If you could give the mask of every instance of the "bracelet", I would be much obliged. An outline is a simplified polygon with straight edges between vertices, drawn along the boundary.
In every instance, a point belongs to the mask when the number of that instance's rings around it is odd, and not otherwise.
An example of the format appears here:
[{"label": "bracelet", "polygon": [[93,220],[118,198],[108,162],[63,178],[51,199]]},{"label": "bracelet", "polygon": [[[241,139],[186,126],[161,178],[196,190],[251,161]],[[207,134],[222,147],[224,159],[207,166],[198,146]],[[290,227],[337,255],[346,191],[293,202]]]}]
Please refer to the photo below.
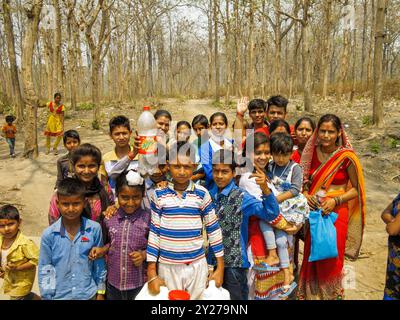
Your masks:
[{"label": "bracelet", "polygon": [[104,290],[97,290],[97,294],[101,295],[105,295],[106,291]]},{"label": "bracelet", "polygon": [[156,279],[159,278],[158,275],[154,277],[149,280],[148,283],[149,284]]}]

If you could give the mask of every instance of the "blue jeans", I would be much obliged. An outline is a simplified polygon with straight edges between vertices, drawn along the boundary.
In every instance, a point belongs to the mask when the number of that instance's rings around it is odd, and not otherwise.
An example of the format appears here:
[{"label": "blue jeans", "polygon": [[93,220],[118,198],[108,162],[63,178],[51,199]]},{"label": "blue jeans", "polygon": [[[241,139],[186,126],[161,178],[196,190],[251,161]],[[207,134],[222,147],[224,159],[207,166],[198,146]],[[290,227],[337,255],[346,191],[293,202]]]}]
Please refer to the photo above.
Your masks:
[{"label": "blue jeans", "polygon": [[289,235],[285,232],[279,229],[275,229],[269,224],[263,221],[260,221],[260,228],[263,233],[264,238],[268,250],[276,249],[279,257],[280,263],[280,268],[288,268],[290,264],[289,252],[288,249],[292,246],[293,240],[293,236]]},{"label": "blue jeans", "polygon": [[13,155],[14,154],[15,142],[15,138],[6,138],[6,140],[9,146],[10,151],[10,155]]},{"label": "blue jeans", "polygon": [[249,292],[247,281],[247,275],[248,269],[243,268],[229,267],[225,267],[224,272],[224,279],[222,287],[229,291],[231,300],[248,300],[248,296]]},{"label": "blue jeans", "polygon": [[106,299],[109,300],[135,300],[136,297],[142,288],[142,286],[134,289],[125,291],[121,291],[108,283],[107,282]]}]

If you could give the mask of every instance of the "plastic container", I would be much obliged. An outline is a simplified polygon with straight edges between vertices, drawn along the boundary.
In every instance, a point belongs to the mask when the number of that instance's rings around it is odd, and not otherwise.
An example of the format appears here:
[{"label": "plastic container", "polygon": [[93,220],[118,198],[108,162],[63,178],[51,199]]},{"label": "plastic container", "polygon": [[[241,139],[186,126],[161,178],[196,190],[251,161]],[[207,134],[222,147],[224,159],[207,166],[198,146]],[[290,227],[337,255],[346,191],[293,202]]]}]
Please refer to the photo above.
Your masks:
[{"label": "plastic container", "polygon": [[230,300],[230,296],[229,291],[221,287],[219,288],[216,287],[215,282],[214,280],[211,280],[208,287],[203,292],[200,300]]},{"label": "plastic container", "polygon": [[181,290],[171,290],[168,295],[169,300],[190,300],[190,294],[188,292]]},{"label": "plastic container", "polygon": [[156,121],[153,115],[150,111],[150,106],[144,106],[143,111],[139,117],[137,122],[137,126],[138,134],[140,139],[139,156],[139,160],[138,171],[143,175],[152,174],[158,165],[157,152],[157,126]]}]

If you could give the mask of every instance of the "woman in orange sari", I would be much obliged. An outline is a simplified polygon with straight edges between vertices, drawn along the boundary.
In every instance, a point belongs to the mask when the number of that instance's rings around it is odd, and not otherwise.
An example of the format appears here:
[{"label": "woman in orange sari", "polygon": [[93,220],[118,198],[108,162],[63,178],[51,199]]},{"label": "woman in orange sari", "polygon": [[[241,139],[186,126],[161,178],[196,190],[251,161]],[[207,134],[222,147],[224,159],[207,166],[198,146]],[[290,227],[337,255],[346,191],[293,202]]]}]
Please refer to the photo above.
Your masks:
[{"label": "woman in orange sari", "polygon": [[[321,117],[316,130],[304,149],[301,159],[304,177],[304,193],[312,210],[321,208],[324,215],[335,212],[339,215],[335,225],[337,235],[338,257],[312,262],[308,262],[311,246],[310,232],[306,231],[303,262],[301,268],[299,278],[297,299],[339,300],[344,298],[344,290],[342,284],[342,277],[345,255],[353,259],[358,258],[362,240],[365,221],[365,192],[363,175],[361,165],[353,150],[339,118],[331,113]],[[321,190],[325,191],[325,196],[317,199],[316,194]]]}]

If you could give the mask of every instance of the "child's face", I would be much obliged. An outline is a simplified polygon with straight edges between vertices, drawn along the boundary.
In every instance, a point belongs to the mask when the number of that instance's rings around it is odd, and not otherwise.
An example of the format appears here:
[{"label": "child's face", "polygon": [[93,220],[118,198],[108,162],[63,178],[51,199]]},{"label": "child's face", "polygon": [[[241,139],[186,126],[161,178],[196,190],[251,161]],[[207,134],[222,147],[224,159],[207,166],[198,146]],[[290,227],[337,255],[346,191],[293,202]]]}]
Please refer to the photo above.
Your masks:
[{"label": "child's face", "polygon": [[80,144],[80,141],[78,139],[70,137],[67,137],[66,141],[64,145],[66,149],[70,152],[77,148]]},{"label": "child's face", "polygon": [[264,109],[262,108],[256,108],[258,109],[254,109],[249,112],[249,115],[255,125],[262,125],[264,122],[265,116],[266,118],[266,113]]},{"label": "child's face", "polygon": [[197,165],[191,160],[189,156],[181,155],[179,155],[178,159],[173,161],[169,163],[169,170],[172,177],[174,181],[180,184],[184,184],[188,182],[191,178],[195,169],[196,169]]},{"label": "child's face", "polygon": [[268,120],[270,123],[276,120],[285,120],[286,114],[286,113],[284,110],[284,108],[275,106],[276,105],[271,105],[268,110],[267,112],[267,116]]},{"label": "child's face", "polygon": [[0,234],[6,239],[13,239],[17,234],[20,226],[21,220],[20,221],[13,219],[0,219]]},{"label": "child's face", "polygon": [[278,154],[272,154],[273,160],[277,165],[283,167],[281,166],[286,166],[289,162],[291,157],[291,153],[285,154],[280,153]]},{"label": "child's face", "polygon": [[76,163],[74,167],[76,176],[78,177],[78,179],[87,184],[92,182],[93,179],[97,176],[99,168],[99,165],[92,156],[84,156],[79,159]]},{"label": "child's face", "polygon": [[61,102],[61,96],[57,95],[54,99],[54,101],[57,105],[58,104]]},{"label": "child's face", "polygon": [[59,195],[58,194],[56,203],[61,215],[65,219],[69,221],[74,221],[80,218],[81,215],[85,205],[85,201],[83,196],[77,195],[65,196]]},{"label": "child's face", "polygon": [[191,133],[191,132],[190,128],[185,125],[181,125],[181,126],[177,128],[177,135],[176,140],[179,141],[183,141],[187,142],[189,140]]},{"label": "child's face", "polygon": [[131,135],[131,131],[127,128],[124,126],[116,126],[112,131],[110,135],[116,146],[117,147],[121,148],[125,147],[129,145]]},{"label": "child's face", "polygon": [[262,169],[266,167],[271,157],[270,148],[270,147],[269,143],[264,143],[257,147],[252,155],[252,159],[253,163]]},{"label": "child's face", "polygon": [[219,136],[223,136],[227,127],[227,126],[223,118],[219,116],[218,116],[214,118],[212,123],[211,124],[211,129],[214,135]]},{"label": "child's face", "polygon": [[218,188],[222,190],[223,189],[230,184],[230,183],[234,177],[234,172],[229,164],[214,164],[213,167],[213,178]]},{"label": "child's face", "polygon": [[150,177],[150,178],[153,182],[157,184],[158,183],[165,180],[166,178],[166,176],[165,176],[168,171],[168,165],[164,164],[162,165],[160,164],[155,170],[151,176]]},{"label": "child's face", "polygon": [[139,187],[134,187],[124,186],[119,190],[118,197],[118,202],[120,206],[125,212],[127,214],[132,214],[141,207],[141,203],[143,198],[143,196],[142,192]]},{"label": "child's face", "polygon": [[157,127],[158,129],[163,131],[166,135],[168,133],[170,125],[170,121],[168,117],[164,116],[161,116],[156,119]]},{"label": "child's face", "polygon": [[207,127],[201,124],[195,124],[193,127],[193,129],[196,133],[197,137],[199,137],[200,138],[203,133],[203,131],[208,129]]}]

